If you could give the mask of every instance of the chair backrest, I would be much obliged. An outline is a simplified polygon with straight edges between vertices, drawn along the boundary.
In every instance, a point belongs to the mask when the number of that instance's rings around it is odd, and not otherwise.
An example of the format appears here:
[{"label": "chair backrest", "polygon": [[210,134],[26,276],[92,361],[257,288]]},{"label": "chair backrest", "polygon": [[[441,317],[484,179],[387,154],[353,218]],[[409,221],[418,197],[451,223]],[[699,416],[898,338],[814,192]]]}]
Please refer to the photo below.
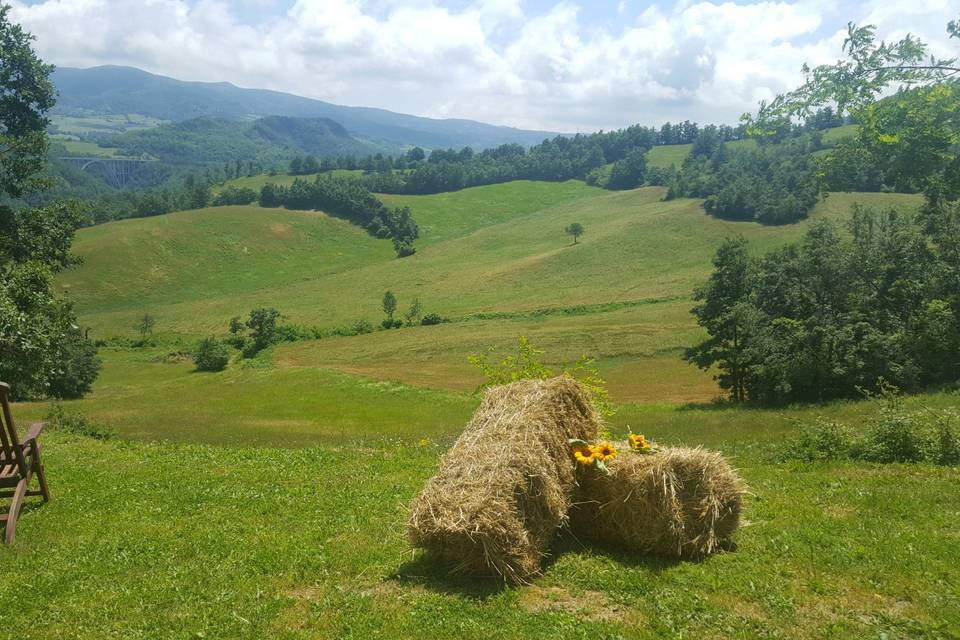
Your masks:
[{"label": "chair backrest", "polygon": [[10,388],[8,384],[0,382],[0,405],[2,409],[0,413],[0,467],[15,463],[18,467],[21,475],[26,475],[27,468],[8,401]]}]

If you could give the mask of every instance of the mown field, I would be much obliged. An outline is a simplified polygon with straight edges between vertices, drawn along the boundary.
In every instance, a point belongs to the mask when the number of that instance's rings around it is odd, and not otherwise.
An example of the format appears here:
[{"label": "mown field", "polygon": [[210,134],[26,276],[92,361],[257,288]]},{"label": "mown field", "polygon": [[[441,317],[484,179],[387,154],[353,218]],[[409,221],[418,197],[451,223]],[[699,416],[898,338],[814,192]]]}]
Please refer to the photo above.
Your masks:
[{"label": "mown field", "polygon": [[121,133],[131,130],[154,128],[165,122],[161,120],[138,114],[110,115],[102,114],[52,115],[51,117],[51,134],[53,138],[72,137],[76,139],[91,133]]},{"label": "mown field", "polygon": [[[136,317],[148,312],[158,319],[153,347],[102,347],[105,366],[92,395],[63,405],[117,434],[106,442],[54,430],[43,437],[54,502],[25,511],[14,547],[0,550],[7,578],[0,583],[0,637],[23,638],[862,638],[960,638],[958,469],[921,464],[781,463],[775,457],[785,438],[816,417],[840,420],[861,431],[880,411],[874,401],[750,410],[712,402],[717,392],[710,375],[681,362],[679,353],[701,335],[689,313],[692,288],[707,276],[714,247],[728,234],[743,234],[757,253],[799,237],[810,222],[777,228],[709,219],[695,200],[662,202],[660,188],[611,193],[581,184],[519,182],[433,196],[389,197],[391,205],[410,205],[423,231],[416,256],[398,261],[389,244],[325,214],[244,207],[224,207],[107,224],[80,231],[75,247],[85,263],[59,279],[95,338],[133,337]],[[640,431],[662,443],[705,446],[725,452],[751,486],[735,550],[698,562],[677,562],[584,545],[561,536],[542,575],[530,585],[505,588],[491,581],[451,579],[405,542],[406,509],[480,401],[474,390],[483,380],[465,358],[472,352],[510,352],[523,334],[555,365],[586,355],[595,358],[619,410],[608,422],[614,435]],[[186,351],[204,334],[226,335],[228,319],[260,305],[278,307],[292,323],[327,327],[381,319],[380,298],[387,288],[398,294],[401,313],[414,296],[452,322],[278,345],[218,373],[196,373]],[[811,216],[842,221],[853,202],[912,208],[916,197],[872,194],[832,194]],[[909,410],[957,406],[958,390],[946,389],[904,400]],[[45,416],[47,403],[15,404],[22,423]],[[561,230],[572,221],[582,222],[587,232],[575,247]]]},{"label": "mown field", "polygon": [[[960,591],[954,566],[959,549],[956,490],[960,470],[922,465],[772,464],[773,441],[783,433],[767,413],[699,411],[678,417],[668,429],[653,429],[662,442],[696,442],[727,452],[752,488],[735,550],[698,562],[677,562],[582,545],[570,537],[560,537],[542,576],[527,586],[504,588],[492,581],[453,579],[408,546],[404,532],[408,504],[432,472],[453,433],[415,442],[410,436],[360,443],[347,440],[301,449],[100,441],[53,432],[45,438],[47,466],[55,501],[24,513],[14,547],[0,550],[7,578],[0,585],[7,638],[583,638],[951,638],[960,633]],[[250,403],[217,405],[228,417],[246,421]],[[423,422],[398,413],[394,418],[414,430]],[[375,400],[389,406],[389,389],[378,389]],[[174,410],[168,422],[173,425],[186,417]],[[198,393],[171,406],[200,399]]]},{"label": "mown field", "polygon": [[75,140],[56,140],[55,138],[54,143],[63,145],[67,154],[75,156],[96,157],[116,157],[122,154],[119,149],[111,147],[103,147],[95,143],[91,142]]},{"label": "mown field", "polygon": [[[269,183],[287,186],[291,185],[297,179],[309,181],[315,180],[318,174],[299,175],[279,174],[274,175],[264,174],[252,176],[245,176],[230,180],[224,183],[223,187],[213,189],[215,193],[224,187],[231,186],[239,188],[249,188],[258,191],[265,185]],[[340,177],[362,174],[362,170],[335,169],[324,173],[321,175],[342,176]]]}]

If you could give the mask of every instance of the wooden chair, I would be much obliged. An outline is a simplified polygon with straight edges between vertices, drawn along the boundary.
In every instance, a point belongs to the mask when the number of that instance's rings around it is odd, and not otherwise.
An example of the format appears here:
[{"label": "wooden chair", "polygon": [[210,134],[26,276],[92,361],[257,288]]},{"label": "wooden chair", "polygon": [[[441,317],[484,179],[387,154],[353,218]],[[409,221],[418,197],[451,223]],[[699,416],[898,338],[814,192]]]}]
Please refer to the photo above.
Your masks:
[{"label": "wooden chair", "polygon": [[[5,544],[11,544],[15,537],[17,521],[23,505],[24,498],[30,496],[42,496],[45,501],[49,501],[50,497],[40,456],[40,447],[37,438],[43,427],[43,423],[37,423],[30,426],[22,442],[19,440],[8,403],[8,397],[10,388],[8,384],[0,382],[0,404],[2,408],[0,419],[0,498],[13,498],[6,515],[0,515],[0,522],[5,523]],[[39,482],[39,489],[33,490],[28,489],[35,472]]]}]

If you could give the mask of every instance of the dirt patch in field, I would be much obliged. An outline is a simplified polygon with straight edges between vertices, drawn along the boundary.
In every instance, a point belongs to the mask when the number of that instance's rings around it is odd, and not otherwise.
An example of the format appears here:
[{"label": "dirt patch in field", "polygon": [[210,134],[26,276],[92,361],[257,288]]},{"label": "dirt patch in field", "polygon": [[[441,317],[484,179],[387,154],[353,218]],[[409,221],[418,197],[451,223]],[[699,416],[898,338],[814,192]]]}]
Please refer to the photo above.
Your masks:
[{"label": "dirt patch in field", "polygon": [[[922,612],[910,601],[890,595],[876,592],[861,585],[841,584],[835,593],[812,597],[798,606],[798,618],[807,622],[810,629],[814,629],[825,623],[844,623],[859,626],[863,630],[875,628],[886,620],[907,624],[911,622],[930,624],[929,616]],[[803,586],[798,586],[799,590],[805,590]]]},{"label": "dirt patch in field", "polygon": [[846,505],[829,505],[823,508],[823,513],[828,517],[836,519],[847,519],[855,515],[856,511],[853,507]]},{"label": "dirt patch in field", "polygon": [[329,614],[323,606],[325,588],[318,585],[303,585],[284,590],[283,595],[294,600],[293,604],[281,612],[273,621],[271,627],[279,633],[288,634],[292,631],[300,632],[308,630],[312,633],[325,630],[330,630]]},{"label": "dirt patch in field", "polygon": [[575,593],[563,587],[548,587],[531,586],[523,588],[518,602],[522,608],[531,613],[563,613],[574,614],[591,622],[617,623],[634,625],[642,621],[642,616],[637,610],[613,601],[604,593],[593,591],[580,591]]},{"label": "dirt patch in field", "polygon": [[289,224],[283,223],[274,222],[269,225],[269,229],[272,234],[276,236],[283,237],[288,236],[291,228]]},{"label": "dirt patch in field", "polygon": [[710,602],[728,611],[732,614],[742,619],[762,624],[768,622],[768,617],[764,611],[760,603],[745,598],[741,595],[725,592],[718,592],[708,596]]},{"label": "dirt patch in field", "polygon": [[298,600],[320,601],[324,593],[324,588],[318,585],[300,585],[288,589],[283,592],[285,596]]}]

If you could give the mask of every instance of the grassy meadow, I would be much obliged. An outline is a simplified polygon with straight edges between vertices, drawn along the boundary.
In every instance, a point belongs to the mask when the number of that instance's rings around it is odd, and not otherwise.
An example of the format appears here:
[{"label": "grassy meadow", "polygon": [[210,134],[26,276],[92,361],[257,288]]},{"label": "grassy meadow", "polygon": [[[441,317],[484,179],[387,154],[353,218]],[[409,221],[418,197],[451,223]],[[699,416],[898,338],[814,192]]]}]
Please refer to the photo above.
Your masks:
[{"label": "grassy meadow", "polygon": [[[106,224],[79,231],[74,249],[85,261],[58,280],[96,339],[133,338],[136,318],[148,312],[157,319],[153,347],[102,347],[103,371],[90,396],[63,405],[118,434],[105,442],[56,430],[43,435],[53,503],[24,511],[15,546],[0,551],[8,578],[0,584],[0,637],[33,638],[862,638],[960,638],[960,585],[954,568],[960,549],[958,468],[916,465],[775,462],[778,447],[801,423],[823,416],[862,429],[880,410],[871,400],[769,409],[738,408],[719,402],[712,376],[680,361],[681,351],[702,336],[690,314],[692,288],[708,277],[713,251],[726,235],[743,234],[758,253],[798,238],[811,222],[774,228],[712,219],[695,200],[664,201],[658,187],[611,193],[575,182],[516,182],[429,196],[383,196],[390,206],[409,205],[422,231],[416,256],[397,260],[390,243],[322,213],[248,207],[220,207]],[[451,579],[405,542],[407,508],[474,410],[481,378],[465,357],[488,350],[510,353],[524,334],[555,367],[585,355],[595,359],[619,411],[607,421],[614,436],[640,431],[662,443],[712,447],[727,454],[751,487],[735,549],[700,562],[676,562],[583,545],[561,536],[542,576],[531,585],[505,588],[493,582]],[[228,320],[258,306],[276,306],[291,323],[328,328],[381,320],[380,299],[387,288],[397,293],[401,315],[413,298],[451,322],[281,344],[217,373],[197,373],[187,351],[204,335],[226,336]],[[819,204],[810,219],[844,220],[853,202],[913,208],[917,196],[836,193]],[[956,406],[959,392],[947,389],[904,399],[908,408]],[[20,403],[13,410],[22,423],[44,418],[47,403]],[[587,230],[576,246],[562,230],[571,221]]]},{"label": "grassy meadow", "polygon": [[163,120],[139,114],[124,114],[120,115],[98,114],[76,114],[72,115],[51,115],[51,135],[54,139],[71,137],[76,139],[91,133],[121,133],[131,130],[152,128],[164,123]]},{"label": "grassy meadow", "polygon": [[[520,335],[528,335],[553,363],[595,357],[618,401],[675,402],[709,401],[717,393],[709,375],[681,362],[678,355],[700,335],[690,313],[692,290],[709,275],[712,253],[726,235],[743,234],[759,252],[799,237],[810,221],[784,228],[724,221],[706,216],[696,200],[662,201],[661,187],[613,193],[572,181],[564,183],[513,182],[430,196],[383,196],[392,205],[409,205],[422,229],[416,256],[397,260],[388,241],[375,239],[349,223],[318,213],[244,207],[223,207],[110,223],[80,231],[74,247],[84,264],[58,281],[96,337],[135,336],[134,322],[146,312],[156,317],[160,340],[188,345],[205,335],[225,335],[229,320],[259,306],[276,306],[291,323],[328,329],[351,326],[360,319],[378,325],[382,293],[389,288],[397,295],[401,314],[416,296],[427,313],[439,313],[452,323],[286,345],[276,349],[279,367],[319,367],[414,385],[459,391],[472,390],[481,381],[465,356],[490,348],[509,350]],[[842,220],[854,202],[912,207],[917,197],[881,194],[831,194],[810,217]],[[572,246],[562,227],[577,220],[587,229],[580,243]]]},{"label": "grassy meadow", "polygon": [[122,156],[120,149],[109,147],[104,147],[92,142],[66,139],[61,141],[55,139],[54,142],[63,145],[67,154],[74,156],[95,157],[117,157]]},{"label": "grassy meadow", "polygon": [[[296,175],[282,174],[271,175],[267,174],[260,174],[253,176],[244,176],[226,181],[222,187],[216,187],[212,190],[216,193],[223,188],[229,186],[240,188],[249,188],[259,192],[260,189],[268,183],[289,186],[297,179],[309,181],[315,180],[319,174]],[[362,174],[362,170],[336,169],[322,173],[322,175],[330,175],[343,177]]]}]

